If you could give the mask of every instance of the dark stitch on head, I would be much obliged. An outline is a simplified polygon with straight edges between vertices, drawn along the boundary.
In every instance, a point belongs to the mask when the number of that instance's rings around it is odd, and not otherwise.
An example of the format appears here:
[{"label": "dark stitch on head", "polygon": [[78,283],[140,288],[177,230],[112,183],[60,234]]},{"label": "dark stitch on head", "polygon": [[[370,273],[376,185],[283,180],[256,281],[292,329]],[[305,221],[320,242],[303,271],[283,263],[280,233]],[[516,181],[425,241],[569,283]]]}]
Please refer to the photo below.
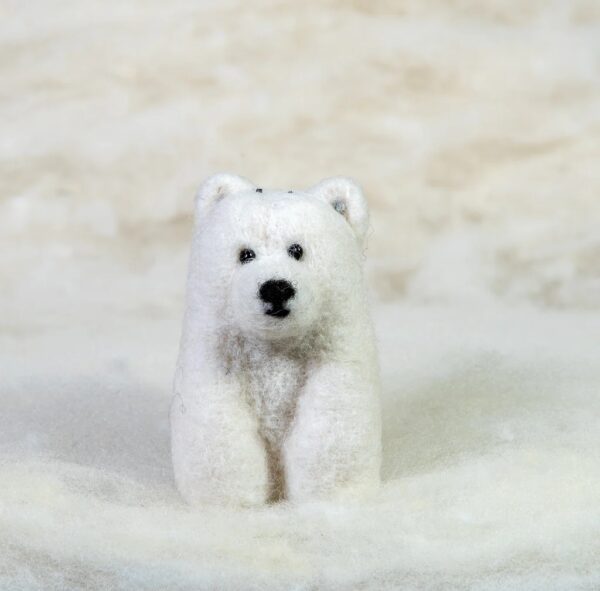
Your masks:
[{"label": "dark stitch on head", "polygon": [[262,193],[263,191],[263,189],[261,188],[256,188],[256,192],[258,193]]}]

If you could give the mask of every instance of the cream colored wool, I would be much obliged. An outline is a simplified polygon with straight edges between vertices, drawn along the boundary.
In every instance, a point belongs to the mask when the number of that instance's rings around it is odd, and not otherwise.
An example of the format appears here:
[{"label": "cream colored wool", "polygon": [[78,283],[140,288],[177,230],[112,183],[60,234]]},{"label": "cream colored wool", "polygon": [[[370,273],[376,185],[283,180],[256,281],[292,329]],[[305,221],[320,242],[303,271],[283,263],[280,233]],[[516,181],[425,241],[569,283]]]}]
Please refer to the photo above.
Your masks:
[{"label": "cream colored wool", "polygon": [[[177,486],[185,499],[193,504],[257,505],[284,498],[294,501],[362,496],[378,487],[381,458],[381,427],[378,364],[363,275],[363,245],[368,223],[368,209],[361,191],[350,179],[331,178],[306,191],[262,191],[243,178],[222,173],[207,180],[198,193],[183,329],[171,411],[172,455]],[[286,280],[297,290],[287,304],[289,315],[281,319],[265,313],[270,307],[259,298],[259,288],[269,280]],[[304,255],[298,261],[287,252],[292,243],[301,245]],[[255,259],[242,264],[238,258],[243,249],[253,249]]]}]

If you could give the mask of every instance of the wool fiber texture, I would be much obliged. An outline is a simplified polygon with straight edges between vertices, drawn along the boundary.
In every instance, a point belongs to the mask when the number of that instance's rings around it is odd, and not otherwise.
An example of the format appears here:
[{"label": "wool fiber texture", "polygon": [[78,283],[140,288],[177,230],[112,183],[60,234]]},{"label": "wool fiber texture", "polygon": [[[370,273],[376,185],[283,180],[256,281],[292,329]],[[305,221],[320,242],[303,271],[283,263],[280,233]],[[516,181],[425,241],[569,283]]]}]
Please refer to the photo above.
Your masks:
[{"label": "wool fiber texture", "polygon": [[[252,0],[168,0],[3,0],[0,9],[0,591],[363,591],[598,591],[600,587],[600,165],[600,5],[597,0]],[[260,504],[252,508],[189,506],[177,489],[173,473],[169,414],[182,325],[194,214],[193,196],[201,180],[222,169],[238,172],[261,188],[300,191],[327,175],[349,175],[359,182],[368,198],[370,221],[361,253],[380,363],[382,427],[381,488],[367,499]],[[298,262],[280,251],[286,266]]]},{"label": "wool fiber texture", "polygon": [[363,244],[368,225],[368,209],[360,188],[347,178],[330,178],[305,191],[272,191],[258,188],[236,175],[218,174],[205,181],[196,198],[196,221],[190,261],[184,322],[171,414],[173,464],[178,488],[189,503],[252,506],[283,499],[296,502],[359,497],[378,489],[381,460],[381,418],[379,376],[374,338],[363,275]]}]

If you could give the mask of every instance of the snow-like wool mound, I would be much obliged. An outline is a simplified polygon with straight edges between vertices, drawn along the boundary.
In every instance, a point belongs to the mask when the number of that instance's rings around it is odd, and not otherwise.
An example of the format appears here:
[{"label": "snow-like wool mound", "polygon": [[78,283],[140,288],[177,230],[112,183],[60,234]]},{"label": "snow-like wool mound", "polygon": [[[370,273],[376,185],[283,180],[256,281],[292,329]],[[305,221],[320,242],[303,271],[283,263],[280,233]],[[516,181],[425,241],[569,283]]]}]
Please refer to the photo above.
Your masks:
[{"label": "snow-like wool mound", "polygon": [[[181,503],[172,483],[168,438],[168,382],[161,375],[169,369],[172,351],[152,360],[152,367],[133,367],[132,359],[145,357],[142,342],[129,336],[142,330],[152,340],[175,335],[171,323],[124,324],[116,333],[121,351],[129,350],[129,359],[118,356],[106,371],[66,379],[55,374],[67,369],[56,350],[77,350],[81,336],[65,334],[55,342],[40,342],[30,358],[45,362],[44,372],[7,382],[2,393],[0,491],[0,589],[287,589],[291,588],[362,589],[595,589],[600,585],[600,460],[598,343],[600,318],[588,313],[541,313],[530,309],[423,307],[405,305],[378,307],[384,379],[384,484],[380,496],[366,504],[311,504],[299,507],[280,505],[258,510],[191,510]],[[84,356],[111,346],[112,340],[100,333]]]},{"label": "snow-like wool mound", "polygon": [[[597,590],[600,586],[600,198],[598,123],[600,119],[600,12],[597,0],[471,0],[279,2],[126,1],[113,2],[31,1],[0,5],[0,124],[0,590],[372,589],[514,591]],[[181,318],[194,189],[202,178],[220,169],[233,169],[265,186],[294,188],[329,174],[352,174],[364,187],[372,213],[366,264],[377,299],[374,307],[382,362],[384,421],[383,490],[370,504],[275,506],[253,511],[190,510],[174,489],[169,450],[168,410]]]}]

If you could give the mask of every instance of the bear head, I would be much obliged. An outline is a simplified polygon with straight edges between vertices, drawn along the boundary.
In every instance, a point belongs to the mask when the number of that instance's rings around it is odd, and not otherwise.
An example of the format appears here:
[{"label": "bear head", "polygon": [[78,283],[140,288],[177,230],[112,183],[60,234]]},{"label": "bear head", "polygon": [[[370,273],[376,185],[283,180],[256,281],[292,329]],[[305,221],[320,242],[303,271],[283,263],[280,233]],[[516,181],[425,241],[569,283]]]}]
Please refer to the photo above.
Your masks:
[{"label": "bear head", "polygon": [[190,290],[198,289],[198,297],[205,298],[202,307],[213,306],[210,312],[222,324],[248,337],[275,340],[300,337],[343,315],[351,315],[356,290],[362,291],[363,244],[368,226],[368,208],[360,188],[350,179],[340,177],[328,179],[305,191],[284,191],[260,189],[242,177],[220,173],[208,179],[198,191],[196,199],[196,226],[190,273]]}]

